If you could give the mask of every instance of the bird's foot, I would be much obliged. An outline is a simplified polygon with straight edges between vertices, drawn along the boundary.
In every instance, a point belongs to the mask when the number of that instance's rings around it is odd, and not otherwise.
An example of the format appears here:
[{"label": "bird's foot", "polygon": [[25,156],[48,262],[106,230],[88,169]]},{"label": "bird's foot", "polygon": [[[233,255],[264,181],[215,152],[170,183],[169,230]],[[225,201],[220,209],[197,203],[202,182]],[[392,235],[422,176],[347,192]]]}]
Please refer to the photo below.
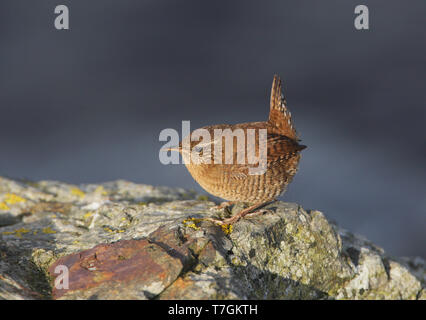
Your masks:
[{"label": "bird's foot", "polygon": [[232,233],[233,229],[233,228],[232,224],[226,223],[225,218],[225,220],[221,220],[212,218],[205,218],[202,220],[211,222],[221,227],[221,228],[225,234],[229,234]]},{"label": "bird's foot", "polygon": [[259,203],[261,204],[256,204],[251,206],[228,218],[221,220],[211,218],[207,218],[204,220],[209,221],[221,226],[223,229],[223,226],[227,225],[231,225],[235,223],[245,216],[249,216],[251,217],[262,214],[266,212],[266,210],[255,210],[264,205],[264,203]]},{"label": "bird's foot", "polygon": [[222,220],[222,224],[226,224],[231,225],[235,223],[244,217],[247,218],[251,218],[256,216],[261,215],[267,212],[267,210],[262,209],[260,210],[244,212],[247,210],[244,210],[241,212],[229,218]]},{"label": "bird's foot", "polygon": [[231,206],[235,203],[233,202],[223,202],[218,205],[211,208],[210,209],[210,210],[215,211],[229,208]]},{"label": "bird's foot", "polygon": [[268,210],[262,209],[260,210],[256,210],[258,211],[251,212],[246,215],[246,218],[252,218],[256,216],[262,215],[268,212]]},{"label": "bird's foot", "polygon": [[[199,230],[197,224],[203,221],[207,221],[217,225],[221,227],[225,234],[230,234],[233,229],[233,224],[240,220],[241,218],[246,217],[254,217],[265,213],[268,211],[263,209],[258,209],[267,203],[258,203],[247,208],[241,211],[235,215],[228,218],[222,220],[208,217],[204,218],[190,218],[185,220],[184,223],[187,227],[190,227],[194,229]],[[224,208],[223,207],[227,208],[234,203],[225,202],[218,206],[218,207]]]}]

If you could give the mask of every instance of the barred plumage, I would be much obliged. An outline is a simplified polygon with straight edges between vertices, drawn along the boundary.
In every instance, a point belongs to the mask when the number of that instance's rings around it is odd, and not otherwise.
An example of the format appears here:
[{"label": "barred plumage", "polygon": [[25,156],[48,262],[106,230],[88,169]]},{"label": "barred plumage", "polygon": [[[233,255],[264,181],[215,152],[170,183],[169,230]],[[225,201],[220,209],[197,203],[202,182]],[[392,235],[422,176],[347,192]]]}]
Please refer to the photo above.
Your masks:
[{"label": "barred plumage", "polygon": [[[301,151],[306,147],[299,144],[299,140],[291,118],[291,113],[287,110],[286,102],[282,94],[280,77],[275,75],[273,80],[270,103],[270,112],[268,121],[260,122],[243,123],[234,125],[215,125],[203,127],[213,138],[215,131],[229,129],[234,133],[241,128],[245,141],[244,145],[236,143],[238,139],[233,136],[233,162],[227,164],[225,160],[225,138],[213,139],[204,143],[199,141],[190,141],[190,137],[186,137],[181,143],[179,149],[183,157],[189,157],[190,152],[198,146],[199,150],[200,162],[187,161],[186,166],[193,178],[208,192],[216,196],[232,202],[239,201],[253,203],[254,205],[230,218],[218,223],[233,223],[243,216],[265,203],[275,200],[277,196],[283,193],[297,171]],[[266,163],[266,171],[262,174],[250,174],[250,170],[258,165],[248,163],[248,154],[260,155],[259,146],[261,142],[259,133],[261,129],[266,129],[266,148],[267,152]],[[254,143],[248,143],[248,133],[251,129],[256,131]],[[214,154],[220,147],[222,152],[221,163],[215,162]],[[244,152],[245,163],[237,163],[238,152]],[[183,148],[186,142],[190,148]]]}]

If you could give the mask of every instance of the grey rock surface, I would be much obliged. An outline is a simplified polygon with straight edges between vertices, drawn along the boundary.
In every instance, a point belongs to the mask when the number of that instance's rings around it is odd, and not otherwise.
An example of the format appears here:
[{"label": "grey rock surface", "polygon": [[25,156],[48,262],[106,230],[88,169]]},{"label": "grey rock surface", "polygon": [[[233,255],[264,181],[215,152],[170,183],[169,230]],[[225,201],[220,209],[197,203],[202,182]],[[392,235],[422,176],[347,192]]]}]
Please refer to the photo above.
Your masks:
[{"label": "grey rock surface", "polygon": [[[204,195],[182,189],[149,186],[123,181],[76,186],[52,181],[29,182],[0,178],[0,298],[5,299],[420,299],[426,299],[424,288],[426,276],[424,259],[418,258],[402,258],[390,257],[381,249],[362,237],[344,230],[328,220],[321,211],[307,210],[294,203],[277,202],[267,205],[265,214],[242,220],[234,225],[232,229],[221,228],[203,220],[204,217],[223,216],[226,211],[214,209],[215,204]],[[68,271],[68,286],[59,281],[58,267],[65,266]]]}]

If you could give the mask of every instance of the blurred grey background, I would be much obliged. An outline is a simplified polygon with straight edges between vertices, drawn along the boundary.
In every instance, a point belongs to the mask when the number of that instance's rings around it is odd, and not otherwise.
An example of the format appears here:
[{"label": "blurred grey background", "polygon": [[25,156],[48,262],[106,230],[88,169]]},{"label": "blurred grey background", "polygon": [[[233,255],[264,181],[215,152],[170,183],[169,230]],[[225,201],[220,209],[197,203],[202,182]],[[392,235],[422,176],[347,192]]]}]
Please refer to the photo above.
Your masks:
[{"label": "blurred grey background", "polygon": [[[364,235],[395,255],[426,255],[426,105],[426,4],[425,0],[401,1],[367,1],[370,12],[370,31],[357,31],[354,27],[354,7],[365,2],[353,1],[231,1],[91,0],[55,1],[3,0],[0,5],[0,175],[16,178],[61,180],[73,183],[101,182],[117,179],[126,179],[139,183],[176,186],[202,191],[182,165],[163,166],[158,159],[158,151],[164,143],[157,139],[163,128],[181,129],[181,120],[191,120],[191,129],[210,124],[259,121],[268,117],[270,87],[273,74],[278,73],[283,78],[287,100],[303,142],[309,147],[304,151],[299,171],[282,200],[301,203],[305,208],[318,209],[347,229]],[[69,5],[71,30],[59,31],[54,28],[54,7],[59,4]]]}]

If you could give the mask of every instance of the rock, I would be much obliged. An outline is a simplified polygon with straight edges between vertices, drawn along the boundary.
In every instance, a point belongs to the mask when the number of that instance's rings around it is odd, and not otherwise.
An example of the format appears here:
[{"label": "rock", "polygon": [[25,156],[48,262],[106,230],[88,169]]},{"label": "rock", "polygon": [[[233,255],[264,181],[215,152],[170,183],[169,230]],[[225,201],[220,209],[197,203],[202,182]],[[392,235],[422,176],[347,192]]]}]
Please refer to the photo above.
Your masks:
[{"label": "rock", "polygon": [[221,228],[203,220],[204,217],[216,216],[224,212],[212,210],[215,205],[208,197],[184,190],[135,184],[123,181],[75,186],[54,181],[28,182],[0,178],[0,298],[7,299],[327,299],[422,299],[426,297],[424,289],[426,277],[424,260],[420,258],[396,258],[388,256],[383,250],[360,236],[352,234],[332,223],[319,211],[305,209],[294,203],[277,202],[267,206],[265,214],[242,220],[233,226],[233,230]]}]

